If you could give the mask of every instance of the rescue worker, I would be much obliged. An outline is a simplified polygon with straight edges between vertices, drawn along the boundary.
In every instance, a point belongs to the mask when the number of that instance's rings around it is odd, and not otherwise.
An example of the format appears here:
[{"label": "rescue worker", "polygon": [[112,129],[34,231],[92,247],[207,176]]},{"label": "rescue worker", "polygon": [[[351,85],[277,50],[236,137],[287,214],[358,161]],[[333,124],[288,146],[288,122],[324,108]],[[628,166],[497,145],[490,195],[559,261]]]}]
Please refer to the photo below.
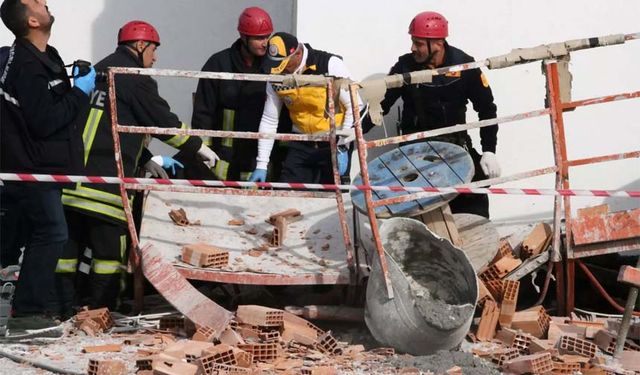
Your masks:
[{"label": "rescue worker", "polygon": [[[74,280],[78,264],[78,256],[84,253],[85,248],[91,249],[92,260],[89,281],[90,294],[88,303],[91,308],[106,307],[113,309],[117,307],[118,296],[121,289],[121,272],[124,268],[128,241],[126,219],[117,185],[77,185],[75,190],[64,190],[62,200],[66,210],[69,227],[69,239],[56,270],[58,276],[56,285],[58,305],[64,315],[71,314],[74,301]],[[159,95],[157,82],[149,76],[139,75],[117,75],[115,82],[119,123],[128,125],[173,128],[187,128],[171,110],[167,102]],[[98,82],[91,96],[91,110],[86,120],[83,136],[84,142],[84,162],[87,175],[108,176],[117,175],[112,134],[107,82]],[[159,34],[151,24],[141,21],[132,21],[125,24],[118,32],[118,48],[94,66],[100,71],[113,67],[151,68],[156,60],[156,52],[160,44]],[[134,176],[144,145],[144,134],[120,133],[120,140],[124,176]],[[186,152],[196,154],[213,167],[217,158],[216,154],[202,143],[201,138],[176,135],[153,135],[163,142]]]},{"label": "rescue worker", "polygon": [[[434,76],[431,83],[413,84],[387,90],[385,97],[381,104],[385,115],[400,97],[404,101],[400,127],[403,135],[466,123],[466,105],[470,100],[480,120],[495,118],[497,109],[487,78],[479,68],[459,72],[455,72]],[[445,17],[436,12],[428,11],[417,14],[410,23],[409,30],[412,42],[411,53],[400,56],[397,63],[391,68],[389,75],[402,74],[422,70],[473,62],[473,58],[461,50],[448,44],[446,40],[448,36],[448,22]],[[466,148],[474,161],[475,171],[472,181],[498,177],[500,173],[500,168],[495,154],[496,150],[498,125],[480,128],[482,156],[475,150],[466,131],[441,136],[430,139],[454,143]],[[469,194],[461,194],[449,203],[453,213],[466,212],[489,217],[489,204],[487,195]]]},{"label": "rescue worker", "polygon": [[[326,88],[322,86],[303,86],[293,87],[272,83],[267,85],[266,91],[267,97],[259,128],[260,132],[275,134],[283,102],[288,110],[294,132],[305,134],[327,133],[330,129],[327,105]],[[313,49],[309,44],[299,43],[296,37],[288,33],[280,32],[275,34],[269,39],[266,66],[271,74],[327,75],[335,77],[347,78],[351,75],[340,57],[327,52]],[[334,183],[330,146],[328,142],[289,142],[289,149],[284,162],[280,181],[285,182],[320,183]],[[249,179],[254,182],[265,182],[274,140],[260,139],[258,143],[258,151],[256,168]],[[353,127],[353,116],[350,97],[347,90],[340,90],[335,116],[336,126],[344,131]],[[341,175],[346,174],[349,160],[347,139],[341,137],[339,142],[338,159],[338,168]]]},{"label": "rescue worker", "polygon": [[[192,120],[192,126],[198,129],[251,132],[257,132],[265,101],[266,82],[256,81],[200,79],[195,96]],[[243,10],[238,19],[237,30],[240,36],[230,47],[213,54],[203,66],[201,71],[257,74],[262,73],[261,68],[262,60],[266,53],[267,42],[274,29],[270,15],[260,7],[250,7]],[[255,159],[257,155],[257,140],[251,139],[217,138],[206,139],[221,159],[216,165],[214,172],[219,180],[246,181],[255,167]],[[177,155],[177,159],[182,159],[181,155]]]},{"label": "rescue worker", "polygon": [[[51,34],[54,17],[49,11],[45,0],[4,0],[0,8],[0,16],[3,22],[16,38],[13,44],[6,64],[0,76],[0,170],[7,173],[68,174],[82,174],[82,150],[81,127],[78,120],[85,116],[89,105],[89,96],[94,87],[95,69],[83,76],[76,76],[72,87],[64,64],[56,49],[48,44]],[[45,328],[57,325],[50,305],[57,261],[67,240],[67,227],[61,201],[62,185],[56,184],[6,182],[1,193],[2,205],[11,204],[11,210],[16,209],[24,216],[28,229],[23,260],[13,302],[14,316],[8,323],[9,331],[15,333],[20,330]]]}]

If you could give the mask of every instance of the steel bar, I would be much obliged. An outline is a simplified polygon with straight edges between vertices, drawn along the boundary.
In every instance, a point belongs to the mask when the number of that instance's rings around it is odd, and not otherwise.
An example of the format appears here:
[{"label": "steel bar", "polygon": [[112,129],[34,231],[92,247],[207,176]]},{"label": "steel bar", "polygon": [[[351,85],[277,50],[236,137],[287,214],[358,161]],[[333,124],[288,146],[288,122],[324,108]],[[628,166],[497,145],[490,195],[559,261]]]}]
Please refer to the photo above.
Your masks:
[{"label": "steel bar", "polygon": [[318,191],[275,190],[242,189],[234,188],[222,188],[199,186],[185,186],[163,185],[137,184],[125,184],[126,189],[139,190],[164,191],[194,193],[208,193],[241,196],[259,196],[282,197],[313,198],[334,198],[335,194],[330,192]]},{"label": "steel bar", "polygon": [[370,141],[366,142],[367,148],[379,147],[427,138],[472,129],[507,123],[547,115],[550,113],[550,109],[541,109],[508,116],[462,124],[421,132],[414,133],[392,137]]},{"label": "steel bar", "polygon": [[[341,184],[341,179],[338,167],[337,152],[337,141],[335,115],[334,88],[333,81],[329,79],[326,89],[327,101],[330,124],[330,147],[334,184],[337,186]],[[344,244],[345,244],[346,256],[348,267],[353,278],[352,282],[354,285],[357,281],[356,277],[352,242],[350,236],[345,207],[341,189],[335,188],[335,195],[340,223],[342,231]]]},{"label": "steel bar", "polygon": [[[375,212],[371,189],[364,192],[366,206],[374,242],[378,255],[383,276],[385,283],[387,295],[389,299],[394,299],[394,294],[391,282],[386,258],[380,235],[377,219]],[[366,186],[370,186],[370,182],[369,177],[367,161],[367,145],[364,140],[364,136],[362,131],[361,122],[359,111],[354,108],[353,114],[354,118],[354,126],[356,134],[356,142],[358,155],[361,171],[362,181]],[[349,86],[349,88],[352,104],[358,100],[357,85],[353,84]]]},{"label": "steel bar", "polygon": [[563,103],[562,106],[563,109],[571,109],[584,106],[588,106],[592,105],[623,100],[631,99],[640,97],[640,91],[636,91],[634,92],[617,94],[600,97],[587,99],[576,101]]},{"label": "steel bar", "polygon": [[592,164],[610,161],[614,161],[627,159],[632,158],[640,158],[640,151],[634,151],[632,152],[628,152],[616,154],[606,155],[581,159],[571,160],[566,163],[571,167],[580,166],[588,164]]},{"label": "steel bar", "polygon": [[164,128],[157,127],[135,126],[118,125],[117,130],[124,133],[147,134],[176,135],[205,136],[220,138],[262,139],[270,139],[290,141],[330,141],[330,134],[294,134],[272,133],[243,132],[231,131],[220,131],[197,129]]}]

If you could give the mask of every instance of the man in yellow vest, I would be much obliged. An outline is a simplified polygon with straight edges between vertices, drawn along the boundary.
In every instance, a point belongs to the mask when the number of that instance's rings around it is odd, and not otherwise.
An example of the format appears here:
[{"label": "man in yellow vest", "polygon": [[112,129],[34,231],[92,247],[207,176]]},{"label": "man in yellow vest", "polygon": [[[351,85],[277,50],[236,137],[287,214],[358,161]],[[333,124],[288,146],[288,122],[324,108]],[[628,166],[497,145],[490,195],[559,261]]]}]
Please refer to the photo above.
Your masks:
[{"label": "man in yellow vest", "polygon": [[[276,133],[281,109],[283,104],[287,107],[293,126],[293,131],[302,134],[312,134],[325,133],[330,130],[330,120],[328,115],[326,89],[322,86],[291,86],[269,83],[266,90],[267,96],[260,124],[259,131],[265,133]],[[324,75],[347,79],[351,75],[341,58],[331,53],[313,49],[310,45],[299,43],[296,37],[288,33],[280,32],[273,35],[269,40],[265,67],[267,73],[276,74]],[[328,142],[289,142],[289,151],[284,162],[280,181],[285,182],[322,183],[333,183],[333,177],[330,146]],[[255,182],[264,182],[274,140],[260,139],[258,143],[258,152],[256,167],[249,180]],[[353,127],[353,115],[350,97],[347,90],[341,90],[335,112],[336,127],[345,130]],[[348,146],[342,138],[339,142],[338,165],[341,176],[348,172]]]}]

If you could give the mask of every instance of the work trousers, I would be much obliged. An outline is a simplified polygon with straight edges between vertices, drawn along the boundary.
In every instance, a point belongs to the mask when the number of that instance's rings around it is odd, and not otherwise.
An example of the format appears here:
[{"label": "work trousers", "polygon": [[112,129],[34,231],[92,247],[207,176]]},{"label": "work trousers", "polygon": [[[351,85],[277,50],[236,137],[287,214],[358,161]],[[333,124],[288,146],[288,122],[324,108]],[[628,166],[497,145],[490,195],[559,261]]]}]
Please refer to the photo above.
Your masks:
[{"label": "work trousers", "polygon": [[28,232],[26,217],[22,210],[17,203],[17,202],[11,199],[5,199],[2,193],[3,187],[0,187],[0,268],[18,264],[21,253],[21,248],[25,246],[27,238]]},{"label": "work trousers", "polygon": [[289,142],[288,152],[284,160],[281,175],[280,181],[285,182],[311,183],[330,184],[334,183],[333,172],[331,158],[331,151],[328,142]]},{"label": "work trousers", "polygon": [[[452,213],[468,213],[482,216],[489,219],[489,200],[487,194],[460,194],[449,203]],[[468,150],[473,161],[475,170],[472,182],[487,179],[488,177],[483,171],[480,165],[481,156],[474,148],[470,147]]]},{"label": "work trousers", "polygon": [[64,245],[67,240],[67,227],[63,207],[61,201],[61,188],[54,185],[26,183],[8,183],[2,188],[1,197],[2,205],[7,204],[24,218],[24,224],[28,229],[25,240],[25,249],[19,277],[16,287],[13,306],[15,316],[39,315],[53,313],[50,304],[53,294],[56,264],[59,257],[62,253]]},{"label": "work trousers", "polygon": [[[118,308],[120,294],[124,288],[124,265],[128,240],[126,227],[119,225],[71,210],[66,210],[69,232],[69,239],[59,260],[56,269],[56,305],[62,314],[68,314],[75,303],[88,304],[90,308],[97,308],[106,307],[113,310]],[[90,248],[91,259],[82,256],[87,253]],[[82,267],[86,267],[83,273],[77,271]],[[86,290],[85,294],[78,293],[81,289]],[[88,281],[85,277],[88,272]]]}]

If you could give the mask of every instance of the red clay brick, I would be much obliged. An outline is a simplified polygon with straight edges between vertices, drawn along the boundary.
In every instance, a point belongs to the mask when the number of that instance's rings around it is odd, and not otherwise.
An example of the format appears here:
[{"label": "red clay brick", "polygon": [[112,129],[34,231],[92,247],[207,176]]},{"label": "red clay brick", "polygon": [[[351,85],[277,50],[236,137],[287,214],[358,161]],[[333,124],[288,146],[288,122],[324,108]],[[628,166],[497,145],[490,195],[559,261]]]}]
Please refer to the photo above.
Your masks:
[{"label": "red clay brick", "polygon": [[89,310],[85,310],[78,313],[75,318],[76,322],[76,326],[80,326],[85,320],[89,319],[93,320],[98,323],[103,331],[111,328],[114,324],[113,320],[109,311],[107,308],[99,308],[101,309]]},{"label": "red clay brick", "polygon": [[521,248],[521,259],[527,259],[536,256],[541,253],[544,249],[545,244],[547,244],[549,238],[552,234],[552,229],[550,225],[545,223],[538,223],[533,229],[529,235],[523,240]]},{"label": "red clay brick", "polygon": [[88,367],[87,374],[92,375],[126,375],[127,373],[126,365],[123,361],[115,360],[98,360],[90,359]]},{"label": "red clay brick", "polygon": [[496,330],[497,325],[500,312],[495,302],[491,300],[487,300],[485,303],[480,321],[476,334],[477,339],[481,341],[490,341],[495,336]]},{"label": "red clay brick", "polygon": [[591,358],[595,357],[597,350],[596,345],[588,341],[581,339],[573,337],[567,336],[562,336],[560,340],[559,346],[559,350],[561,354],[575,354],[580,355]]},{"label": "red clay brick", "polygon": [[500,326],[503,327],[510,327],[516,308],[518,297],[520,281],[506,280],[504,283],[504,288],[501,305],[499,318]]},{"label": "red clay brick", "polygon": [[277,359],[280,352],[279,344],[275,343],[256,343],[252,344],[237,345],[239,349],[252,354],[254,362],[259,361],[269,363],[274,361]]},{"label": "red clay brick", "polygon": [[541,338],[546,335],[548,329],[550,324],[550,318],[545,309],[541,306],[536,306],[525,310],[517,312],[512,317],[511,328],[515,329],[519,329],[534,336],[534,337]]},{"label": "red clay brick", "polygon": [[229,255],[228,251],[219,248],[205,243],[197,243],[183,246],[181,253],[182,261],[197,267],[209,267],[222,268],[228,266]]},{"label": "red clay brick", "polygon": [[545,374],[551,372],[553,368],[553,364],[551,356],[548,352],[541,353],[523,356],[514,359],[507,362],[503,365],[503,370],[517,374],[524,374],[528,373],[533,374]]},{"label": "red clay brick", "polygon": [[242,305],[237,308],[236,317],[239,322],[252,325],[266,327],[280,327],[283,325],[284,317],[284,311],[256,305]]},{"label": "red clay brick", "polygon": [[621,267],[616,281],[623,283],[636,287],[636,288],[640,288],[640,268],[637,268],[627,265]]}]

